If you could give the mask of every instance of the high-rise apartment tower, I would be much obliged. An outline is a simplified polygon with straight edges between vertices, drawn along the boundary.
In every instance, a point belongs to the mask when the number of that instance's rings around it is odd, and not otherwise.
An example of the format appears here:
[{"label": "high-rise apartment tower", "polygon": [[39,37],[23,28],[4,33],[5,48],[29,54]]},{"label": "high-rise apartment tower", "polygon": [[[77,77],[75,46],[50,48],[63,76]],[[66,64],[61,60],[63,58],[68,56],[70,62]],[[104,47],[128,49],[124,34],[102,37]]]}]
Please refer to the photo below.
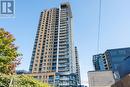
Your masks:
[{"label": "high-rise apartment tower", "polygon": [[79,60],[77,47],[75,47],[75,52],[76,64],[76,72],[77,76],[78,84],[81,85],[81,80],[80,73],[80,69]]},{"label": "high-rise apartment tower", "polygon": [[35,42],[32,55],[29,71],[31,72],[34,77],[43,81],[59,87],[77,87],[77,83],[76,77],[77,79],[76,66],[75,49],[74,48],[72,26],[72,15],[71,8],[69,3],[62,3],[59,8],[54,8],[46,10],[44,10],[41,14],[38,27],[37,33],[35,38]]},{"label": "high-rise apartment tower", "polygon": [[[96,71],[100,71],[109,70],[113,71],[115,76],[115,79],[119,79],[123,76],[121,75],[120,74],[119,67],[123,67],[121,66],[122,64],[124,69],[127,67],[124,67],[124,62],[128,64],[126,65],[129,66],[129,64],[127,58],[128,57],[130,56],[130,47],[126,47],[128,48],[124,48],[112,49],[106,50],[105,53],[101,54],[94,55],[93,58],[93,64]],[[123,73],[127,73],[123,71],[122,75]]]}]

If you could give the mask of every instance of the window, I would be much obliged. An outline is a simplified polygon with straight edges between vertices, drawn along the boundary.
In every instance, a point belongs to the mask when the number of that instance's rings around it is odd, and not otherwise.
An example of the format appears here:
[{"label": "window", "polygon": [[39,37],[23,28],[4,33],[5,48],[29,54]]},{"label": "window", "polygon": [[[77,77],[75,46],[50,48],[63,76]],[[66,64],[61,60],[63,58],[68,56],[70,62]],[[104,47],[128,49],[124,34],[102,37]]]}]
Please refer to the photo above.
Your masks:
[{"label": "window", "polygon": [[37,64],[34,65],[37,66]]},{"label": "window", "polygon": [[35,62],[38,62],[38,60],[35,60]]}]

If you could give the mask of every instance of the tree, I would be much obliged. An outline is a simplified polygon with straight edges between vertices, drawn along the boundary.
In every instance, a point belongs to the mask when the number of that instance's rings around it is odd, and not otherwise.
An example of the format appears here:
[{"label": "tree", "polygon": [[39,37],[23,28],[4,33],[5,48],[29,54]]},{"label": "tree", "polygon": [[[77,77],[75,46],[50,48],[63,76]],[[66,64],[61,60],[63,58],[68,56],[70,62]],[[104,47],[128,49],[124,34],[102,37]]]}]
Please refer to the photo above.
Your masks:
[{"label": "tree", "polygon": [[0,87],[51,87],[48,84],[44,83],[40,82],[42,81],[37,80],[32,77],[25,75],[13,75],[14,72],[17,65],[20,64],[20,58],[18,58],[22,55],[19,53],[18,53],[17,49],[19,48],[17,47],[16,47],[14,43],[15,39],[13,36],[13,35],[1,28],[0,29]]},{"label": "tree", "polygon": [[16,64],[17,66],[20,62],[21,61],[17,58],[22,54],[18,53],[17,49],[19,47],[16,47],[14,43],[15,39],[13,36],[13,35],[6,31],[2,28],[0,28],[0,73],[10,74],[14,74],[13,73],[15,70]]},{"label": "tree", "polygon": [[[8,86],[13,87],[50,87],[48,84],[44,83],[40,82],[42,81],[37,80],[30,76],[24,75],[9,75],[1,74],[0,72],[0,87],[10,87]],[[11,86],[10,84],[11,78],[13,80]]]}]

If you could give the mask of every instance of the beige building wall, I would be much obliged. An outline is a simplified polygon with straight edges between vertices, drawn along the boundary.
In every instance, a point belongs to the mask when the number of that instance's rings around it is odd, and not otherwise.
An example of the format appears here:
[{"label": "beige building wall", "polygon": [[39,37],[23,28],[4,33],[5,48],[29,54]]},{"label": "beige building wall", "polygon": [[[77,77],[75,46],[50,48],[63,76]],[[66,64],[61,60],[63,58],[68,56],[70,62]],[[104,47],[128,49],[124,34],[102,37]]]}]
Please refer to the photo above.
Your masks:
[{"label": "beige building wall", "polygon": [[[35,42],[34,46],[31,60],[30,67],[29,69],[32,74],[28,74],[36,78],[37,79],[41,80],[43,82],[48,83],[48,80],[49,82],[49,83],[52,82],[53,85],[55,83],[55,79],[56,67],[52,65],[55,64],[56,66],[57,60],[57,49],[58,33],[58,29],[59,13],[59,8],[51,8],[53,9],[45,10],[42,12],[41,11],[41,16],[40,16],[38,28],[37,33],[35,38]],[[52,79],[53,81],[49,81],[49,76],[50,77],[54,79]],[[55,69],[51,69],[54,67],[55,67]]]},{"label": "beige building wall", "polygon": [[[58,56],[57,55],[57,49],[57,45],[56,47],[54,46],[58,44],[56,43],[55,45],[54,42],[57,42],[56,37],[55,39],[56,35],[58,39],[58,22],[59,18],[58,20],[59,9],[55,8],[52,9],[46,10],[45,11],[41,13],[38,29],[35,41],[35,43],[33,51],[32,58],[30,66],[30,71],[33,73],[49,72],[55,72],[52,69],[52,64],[55,60],[56,63],[56,57],[54,59],[54,56]],[[54,50],[55,48],[56,50]]]},{"label": "beige building wall", "polygon": [[115,82],[112,71],[91,71],[87,73],[89,74],[88,75],[89,87],[111,87],[111,85],[115,83]]},{"label": "beige building wall", "polygon": [[38,73],[26,74],[27,75],[32,76],[37,79],[45,83],[48,83],[48,79],[50,75],[51,76],[55,77],[55,73],[51,73],[53,72],[49,73]]}]

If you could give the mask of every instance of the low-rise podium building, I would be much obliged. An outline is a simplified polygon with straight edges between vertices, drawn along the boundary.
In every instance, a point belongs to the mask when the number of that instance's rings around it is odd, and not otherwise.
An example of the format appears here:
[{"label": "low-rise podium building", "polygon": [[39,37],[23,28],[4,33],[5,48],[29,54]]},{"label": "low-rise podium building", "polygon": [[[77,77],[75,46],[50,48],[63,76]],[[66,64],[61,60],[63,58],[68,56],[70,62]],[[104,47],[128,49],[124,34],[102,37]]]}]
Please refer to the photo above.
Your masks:
[{"label": "low-rise podium building", "polygon": [[88,73],[89,87],[111,87],[111,85],[115,83],[115,81],[112,71],[89,71]]}]

